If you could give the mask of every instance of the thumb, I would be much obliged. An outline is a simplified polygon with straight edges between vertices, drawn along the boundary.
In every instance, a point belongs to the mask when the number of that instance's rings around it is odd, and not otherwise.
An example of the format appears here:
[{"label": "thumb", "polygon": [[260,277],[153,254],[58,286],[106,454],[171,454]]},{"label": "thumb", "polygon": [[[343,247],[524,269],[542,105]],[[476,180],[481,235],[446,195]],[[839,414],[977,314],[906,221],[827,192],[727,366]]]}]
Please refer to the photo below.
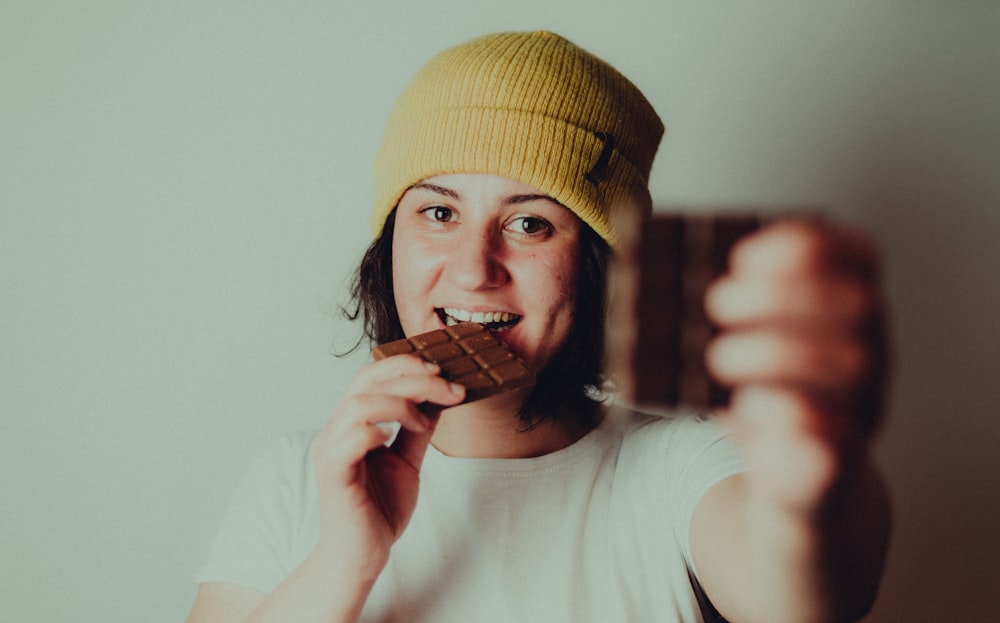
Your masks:
[{"label": "thumb", "polygon": [[419,472],[428,447],[437,425],[443,407],[425,402],[420,408],[428,418],[430,424],[424,431],[416,432],[402,427],[391,447],[391,450],[412,466]]}]

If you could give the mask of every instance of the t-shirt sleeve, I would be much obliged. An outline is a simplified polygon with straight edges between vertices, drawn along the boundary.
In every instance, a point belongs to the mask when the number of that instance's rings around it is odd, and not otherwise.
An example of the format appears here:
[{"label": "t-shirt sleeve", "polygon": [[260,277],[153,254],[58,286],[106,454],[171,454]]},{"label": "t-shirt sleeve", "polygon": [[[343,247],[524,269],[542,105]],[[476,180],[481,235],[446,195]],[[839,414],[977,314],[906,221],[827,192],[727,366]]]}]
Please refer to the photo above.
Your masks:
[{"label": "t-shirt sleeve", "polygon": [[307,453],[312,434],[300,434],[283,439],[254,461],[237,488],[217,532],[206,562],[197,575],[197,582],[224,582],[242,585],[269,593],[300,563],[311,546],[308,542],[310,506],[315,504],[315,476]]},{"label": "t-shirt sleeve", "polygon": [[675,538],[689,569],[698,578],[691,547],[690,531],[696,507],[704,495],[716,484],[730,476],[746,470],[734,442],[725,429],[715,421],[692,418],[692,424],[674,441],[687,444],[690,451],[690,458],[682,468],[677,471],[676,487],[678,503],[675,508],[673,525]]},{"label": "t-shirt sleeve", "polygon": [[669,529],[665,534],[682,555],[689,570],[695,572],[690,542],[690,528],[696,506],[707,491],[722,480],[745,469],[737,447],[725,428],[712,418],[688,415],[664,418],[657,417],[644,420],[629,436],[638,438],[633,442],[639,447],[632,450],[642,463],[643,487],[646,495],[644,509],[652,514],[650,521]]}]

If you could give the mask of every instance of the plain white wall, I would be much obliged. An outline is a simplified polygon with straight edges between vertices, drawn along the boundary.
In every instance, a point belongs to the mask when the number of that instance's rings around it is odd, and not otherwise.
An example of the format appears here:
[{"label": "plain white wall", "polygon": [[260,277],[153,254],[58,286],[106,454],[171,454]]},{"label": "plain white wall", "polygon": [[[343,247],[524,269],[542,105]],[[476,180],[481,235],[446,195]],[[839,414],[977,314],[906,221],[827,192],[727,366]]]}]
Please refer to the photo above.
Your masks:
[{"label": "plain white wall", "polygon": [[898,527],[882,596],[869,622],[982,621],[997,619],[1000,434],[997,399],[1000,238],[1000,10],[992,2],[726,2],[518,0],[503,2],[42,2],[6,0],[0,5],[0,501],[0,621],[179,621],[194,597],[193,579],[231,491],[250,459],[282,433],[321,425],[358,361],[330,355],[356,337],[356,328],[336,317],[345,279],[369,238],[370,166],[388,108],[416,67],[444,47],[493,30],[546,28],[560,32],[615,64],[648,94],[669,128],[654,171],[653,192],[658,204],[818,204],[869,229],[884,243],[899,359],[890,417],[877,451],[894,487]]}]

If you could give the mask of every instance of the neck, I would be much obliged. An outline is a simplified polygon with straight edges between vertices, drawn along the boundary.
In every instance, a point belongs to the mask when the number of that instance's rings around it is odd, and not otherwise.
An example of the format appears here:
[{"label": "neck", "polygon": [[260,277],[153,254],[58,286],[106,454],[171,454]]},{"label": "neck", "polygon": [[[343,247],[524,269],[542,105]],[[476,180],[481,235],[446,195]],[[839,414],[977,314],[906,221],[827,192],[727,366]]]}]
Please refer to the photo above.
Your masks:
[{"label": "neck", "polygon": [[518,410],[524,399],[522,392],[511,392],[475,402],[447,409],[442,412],[431,442],[439,451],[448,456],[468,458],[527,458],[541,456],[568,447],[589,431],[547,420],[542,421],[527,431],[518,416]]}]

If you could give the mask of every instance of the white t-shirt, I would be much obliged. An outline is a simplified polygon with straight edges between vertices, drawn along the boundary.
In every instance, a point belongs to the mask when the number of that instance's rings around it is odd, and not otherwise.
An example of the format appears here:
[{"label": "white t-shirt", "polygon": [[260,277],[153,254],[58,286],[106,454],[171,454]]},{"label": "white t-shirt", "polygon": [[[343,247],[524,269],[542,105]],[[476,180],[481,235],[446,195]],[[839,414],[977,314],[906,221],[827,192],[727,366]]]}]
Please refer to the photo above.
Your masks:
[{"label": "white t-shirt", "polygon": [[[422,469],[419,500],[409,527],[391,551],[390,559],[367,600],[361,621],[501,622],[560,621],[702,621],[689,573],[695,574],[688,531],[696,503],[713,484],[743,469],[735,448],[715,422],[691,416],[663,417],[629,413],[625,418],[610,418],[572,446],[542,457],[526,459],[468,459],[448,457],[429,447]],[[319,537],[316,481],[308,454],[309,434],[288,439],[256,463],[237,493],[198,581],[237,583],[270,592],[307,556]]]}]

